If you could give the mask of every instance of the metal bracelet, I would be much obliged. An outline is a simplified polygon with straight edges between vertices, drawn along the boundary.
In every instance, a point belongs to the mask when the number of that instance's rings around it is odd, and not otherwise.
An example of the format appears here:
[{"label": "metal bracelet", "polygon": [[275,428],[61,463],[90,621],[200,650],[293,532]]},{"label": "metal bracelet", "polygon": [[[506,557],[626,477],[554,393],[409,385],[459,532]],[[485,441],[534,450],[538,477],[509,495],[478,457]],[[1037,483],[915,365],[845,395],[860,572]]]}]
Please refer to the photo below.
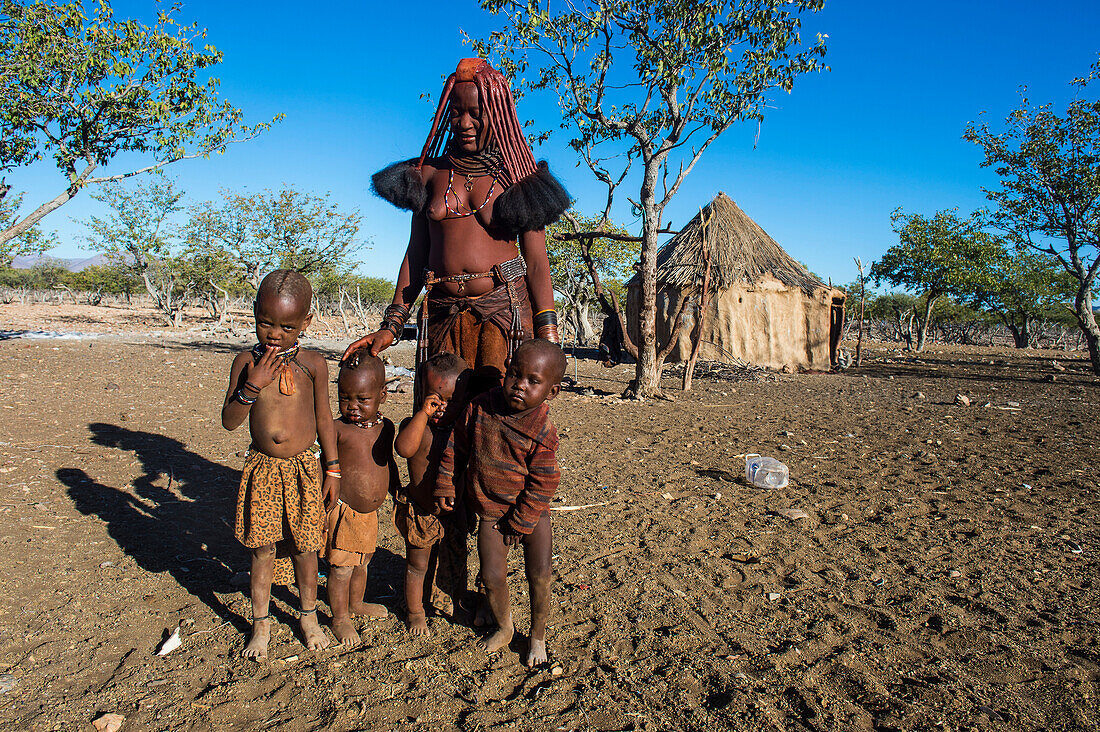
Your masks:
[{"label": "metal bracelet", "polygon": [[396,321],[401,327],[408,320],[411,314],[411,309],[407,306],[394,303],[385,308],[383,321]]},{"label": "metal bracelet", "polygon": [[556,311],[552,310],[546,310],[535,315],[533,319],[533,324],[536,330],[549,325],[558,326],[558,321]]},{"label": "metal bracelet", "polygon": [[249,406],[256,402],[257,397],[248,397],[244,395],[242,389],[240,388],[234,393],[234,399],[245,406]]},{"label": "metal bracelet", "polygon": [[560,343],[560,337],[557,323],[545,324],[536,328],[536,337],[550,341],[554,343]]},{"label": "metal bracelet", "polygon": [[387,330],[393,335],[395,344],[401,340],[401,335],[403,328],[403,323],[397,323],[390,319],[384,319],[380,325],[380,330]]}]

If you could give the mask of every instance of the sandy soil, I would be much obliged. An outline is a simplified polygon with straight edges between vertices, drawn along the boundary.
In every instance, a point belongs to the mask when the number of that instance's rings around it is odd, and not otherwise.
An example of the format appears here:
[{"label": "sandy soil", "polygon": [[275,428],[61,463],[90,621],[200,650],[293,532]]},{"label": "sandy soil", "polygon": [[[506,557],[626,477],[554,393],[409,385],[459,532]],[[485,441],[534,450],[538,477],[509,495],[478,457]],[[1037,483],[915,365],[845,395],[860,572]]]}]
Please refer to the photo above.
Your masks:
[{"label": "sandy soil", "polygon": [[[956,730],[1095,729],[1100,719],[1100,608],[1097,579],[1100,389],[1080,353],[935,347],[917,358],[880,345],[861,367],[842,374],[738,375],[728,380],[700,379],[686,396],[667,381],[676,401],[618,402],[632,367],[605,370],[582,358],[578,366],[580,388],[564,392],[552,409],[562,435],[560,508],[585,506],[555,513],[555,575],[549,665],[530,672],[520,664],[525,638],[491,658],[473,647],[477,631],[433,617],[430,640],[410,639],[401,621],[402,548],[391,525],[385,525],[367,595],[391,607],[389,620],[363,624],[361,648],[307,652],[294,631],[293,597],[279,594],[270,663],[241,660],[248,605],[240,584],[249,562],[229,527],[247,433],[222,431],[217,417],[232,352],[245,343],[109,335],[79,340],[0,339],[0,543],[7,566],[0,595],[0,681],[0,726],[16,729],[91,729],[90,721],[106,711],[125,715],[124,730],[425,730],[511,728],[537,730]],[[744,452],[772,453],[790,465],[791,485],[781,490],[756,490],[741,479]],[[57,329],[4,306],[2,328]],[[521,563],[513,561],[519,628],[527,627]],[[154,654],[162,639],[180,625],[183,647],[163,658]],[[411,395],[394,394],[385,411],[395,419],[409,412]],[[311,342],[335,361],[338,341]],[[412,360],[407,344],[393,354],[398,365]],[[134,328],[107,317],[103,330]],[[87,322],[69,322],[67,330],[95,331]],[[784,509],[802,509],[808,517],[787,519]]]}]

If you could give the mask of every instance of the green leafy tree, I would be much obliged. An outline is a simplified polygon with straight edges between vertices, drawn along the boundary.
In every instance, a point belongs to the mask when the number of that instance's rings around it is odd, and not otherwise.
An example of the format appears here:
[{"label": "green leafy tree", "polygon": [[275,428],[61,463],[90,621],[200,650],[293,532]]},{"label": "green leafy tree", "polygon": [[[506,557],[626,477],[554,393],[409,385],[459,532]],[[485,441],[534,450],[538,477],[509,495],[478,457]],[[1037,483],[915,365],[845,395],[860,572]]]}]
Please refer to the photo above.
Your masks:
[{"label": "green leafy tree", "polygon": [[261,270],[280,268],[294,269],[308,275],[329,268],[339,268],[347,264],[351,255],[363,245],[357,236],[363,219],[358,210],[344,211],[330,199],[330,193],[319,196],[298,191],[291,187],[286,186],[276,191],[268,190],[250,195],[237,195],[230,203],[239,211],[249,236],[248,240],[258,255]]},{"label": "green leafy tree", "polygon": [[952,297],[942,297],[938,305],[934,327],[941,335],[941,341],[947,343],[955,343],[975,345],[988,335],[996,324],[995,316]]},{"label": "green leafy tree", "polygon": [[189,216],[185,228],[185,236],[190,246],[197,245],[226,252],[240,270],[243,281],[255,292],[265,272],[273,268],[271,255],[267,248],[255,240],[247,211],[251,210],[248,196],[222,190],[222,200],[200,202],[189,207]]},{"label": "green leafy tree", "polygon": [[973,303],[988,310],[1012,333],[1015,346],[1023,349],[1030,345],[1041,322],[1056,319],[1072,302],[1076,293],[1075,280],[1049,255],[1022,248],[1010,253],[1006,252],[996,261],[990,291],[977,291],[969,300]]},{"label": "green leafy tree", "polygon": [[176,260],[182,289],[195,295],[210,311],[212,317],[222,324],[229,314],[229,305],[232,297],[240,295],[248,289],[241,270],[231,254],[226,249],[204,242],[191,240]]},{"label": "green leafy tree", "polygon": [[913,348],[914,321],[919,308],[920,301],[912,295],[902,292],[893,292],[879,295],[869,294],[866,304],[866,317],[873,322],[881,323],[889,335],[894,340],[904,341],[910,350]]},{"label": "green leafy tree", "polygon": [[295,269],[309,275],[327,272],[331,275],[352,272],[351,255],[364,246],[358,235],[363,220],[358,210],[344,211],[330,199],[330,194],[317,196],[286,186],[277,191],[267,190],[253,194],[223,191],[223,200],[202,202],[191,207],[185,233],[189,241],[199,241],[227,252],[240,269],[244,280],[255,291],[266,273],[277,268]]},{"label": "green leafy tree", "polygon": [[1100,329],[1095,318],[1093,286],[1100,268],[1100,99],[1087,97],[1100,73],[1100,61],[1096,61],[1087,77],[1073,80],[1079,92],[1060,117],[1049,104],[1034,107],[1026,97],[1006,118],[1001,132],[995,132],[985,123],[971,123],[963,136],[981,147],[985,155],[982,167],[992,167],[1000,178],[1000,189],[984,191],[995,205],[991,222],[1014,242],[1054,258],[1077,284],[1073,309],[1079,327],[1083,332],[1094,372],[1100,376]]},{"label": "green leafy tree", "polygon": [[[587,344],[597,336],[589,318],[589,311],[594,304],[599,307],[596,294],[583,253],[581,240],[561,236],[581,230],[593,230],[604,224],[598,218],[570,214],[549,227],[546,238],[547,250],[554,289],[562,298],[562,303],[572,323],[579,344]],[[618,241],[605,237],[594,237],[589,240],[588,253],[605,287],[611,287],[613,282],[621,288],[621,283],[633,273],[632,265],[637,261],[640,248],[640,241]],[[610,224],[607,229],[610,233],[627,234],[620,228]]]},{"label": "green leafy tree", "polygon": [[66,283],[70,273],[61,261],[51,257],[45,257],[38,261],[31,269],[31,276],[30,281],[34,289],[44,290],[57,288]]},{"label": "green leafy tree", "polygon": [[[178,3],[160,12],[154,26],[115,18],[109,1],[60,3],[54,1],[0,0],[0,174],[49,156],[66,178],[64,190],[0,232],[0,243],[20,236],[46,215],[60,207],[90,184],[116,181],[184,159],[224,152],[228,144],[253,137],[271,124],[244,125],[242,112],[218,97],[218,79],[200,79],[207,69],[221,62],[223,54],[205,41],[205,29],[177,23]],[[131,171],[101,175],[96,174],[122,153],[143,155],[148,162]]]},{"label": "green leafy tree", "polygon": [[660,362],[656,333],[657,290],[656,263],[663,212],[705,150],[737,121],[761,121],[771,89],[790,91],[798,75],[823,68],[824,39],[803,48],[800,37],[801,14],[823,8],[824,0],[577,0],[565,4],[545,0],[480,0],[481,6],[504,20],[504,27],[474,45],[481,55],[495,57],[504,73],[531,91],[546,90],[558,97],[573,148],[600,181],[607,185],[607,203],[601,220],[607,225],[616,189],[625,182],[633,162],[640,162],[642,171],[631,206],[641,218],[640,243],[642,284],[635,394],[640,397],[659,394]]},{"label": "green leafy tree", "polygon": [[72,288],[89,294],[89,301],[93,304],[99,304],[103,294],[124,295],[128,300],[134,291],[143,287],[143,283],[134,273],[131,267],[116,263],[100,265],[92,265],[72,274],[69,281]]},{"label": "green leafy tree", "polygon": [[182,191],[178,191],[171,179],[158,172],[144,182],[128,186],[116,181],[108,182],[91,197],[107,206],[109,214],[105,217],[92,216],[82,223],[91,231],[85,238],[91,247],[106,254],[115,264],[128,266],[142,282],[157,308],[166,316],[169,325],[177,326],[181,323],[183,307],[186,303],[188,279],[181,259],[173,255],[172,246],[177,238],[173,217],[181,208]]},{"label": "green leafy tree", "polygon": [[939,211],[931,219],[918,214],[905,214],[900,208],[891,215],[894,231],[898,234],[899,242],[888,249],[880,260],[872,265],[870,276],[877,283],[884,281],[918,294],[922,300],[922,311],[912,320],[916,330],[915,350],[919,352],[924,348],[935,304],[942,296],[966,294],[979,289],[988,289],[993,275],[993,265],[1001,250],[999,242],[982,230],[980,218],[975,215],[961,220],[954,211]]}]

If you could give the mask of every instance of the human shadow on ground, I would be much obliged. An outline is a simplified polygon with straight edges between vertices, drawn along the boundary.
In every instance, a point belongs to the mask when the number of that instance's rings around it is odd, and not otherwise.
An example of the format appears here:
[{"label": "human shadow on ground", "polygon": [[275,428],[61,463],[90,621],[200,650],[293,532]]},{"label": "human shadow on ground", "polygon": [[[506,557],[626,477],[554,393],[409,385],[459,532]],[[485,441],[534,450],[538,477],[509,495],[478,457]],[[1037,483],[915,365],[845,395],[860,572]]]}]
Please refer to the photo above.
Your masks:
[{"label": "human shadow on ground", "polygon": [[110,537],[143,569],[152,573],[168,572],[182,588],[212,609],[219,617],[244,631],[250,626],[247,620],[229,609],[216,593],[230,593],[242,588],[230,586],[231,576],[249,566],[249,554],[235,539],[232,528],[238,471],[214,462],[187,449],[183,443],[165,436],[104,423],[89,424],[92,443],[133,453],[140,462],[144,474],[134,479],[129,487],[115,487],[95,481],[80,467],[60,467],[56,473],[80,513],[97,516],[107,524]]},{"label": "human shadow on ground", "polygon": [[[235,538],[233,531],[239,470],[217,463],[187,449],[182,442],[165,436],[104,423],[89,424],[92,443],[133,453],[139,459],[144,474],[130,482],[132,487],[113,487],[94,480],[80,467],[61,467],[56,474],[81,514],[96,516],[107,523],[109,536],[144,570],[153,573],[168,572],[184,589],[242,632],[250,630],[250,620],[231,610],[217,594],[248,592],[247,574],[250,564],[250,554]],[[380,548],[371,561],[367,593],[367,601],[380,601],[395,612],[399,609],[404,571],[404,558]],[[297,596],[287,587],[276,585],[273,590],[272,612],[282,623],[297,626],[296,615],[281,608],[298,609]]]}]

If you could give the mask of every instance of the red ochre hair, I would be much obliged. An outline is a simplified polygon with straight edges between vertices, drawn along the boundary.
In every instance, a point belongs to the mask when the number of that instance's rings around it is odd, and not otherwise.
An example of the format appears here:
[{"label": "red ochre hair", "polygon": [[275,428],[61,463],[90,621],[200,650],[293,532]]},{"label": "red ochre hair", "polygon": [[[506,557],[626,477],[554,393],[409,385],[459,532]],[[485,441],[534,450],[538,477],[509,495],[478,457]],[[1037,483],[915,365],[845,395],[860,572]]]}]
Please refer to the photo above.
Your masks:
[{"label": "red ochre hair", "polygon": [[495,141],[501,152],[504,169],[501,182],[507,187],[536,172],[537,168],[534,157],[520,126],[514,101],[507,82],[501,73],[484,60],[477,58],[467,58],[460,61],[455,72],[448,77],[442,92],[431,130],[416,166],[421,167],[428,158],[440,156],[447,134],[442,123],[449,114],[450,96],[455,84],[462,82],[472,82],[476,84],[480,99],[483,121],[488,124],[489,135],[487,139]]}]

